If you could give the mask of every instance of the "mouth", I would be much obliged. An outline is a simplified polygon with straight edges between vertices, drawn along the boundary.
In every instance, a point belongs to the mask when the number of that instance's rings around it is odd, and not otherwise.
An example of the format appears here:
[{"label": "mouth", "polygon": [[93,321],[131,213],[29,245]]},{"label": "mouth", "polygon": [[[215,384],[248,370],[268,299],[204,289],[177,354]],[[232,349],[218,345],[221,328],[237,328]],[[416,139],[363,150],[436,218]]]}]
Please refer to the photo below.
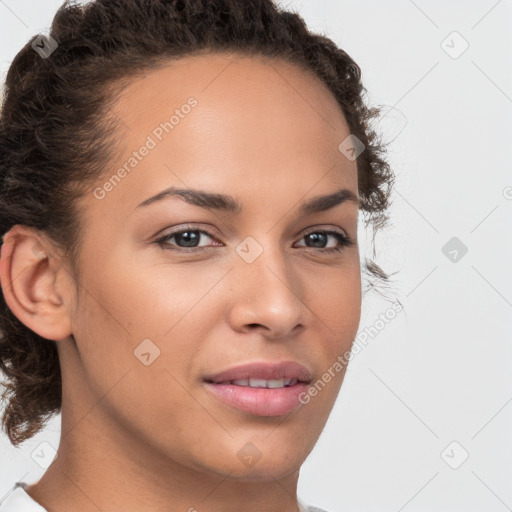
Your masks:
[{"label": "mouth", "polygon": [[221,381],[223,382],[206,381],[213,384],[230,385],[255,388],[264,388],[275,389],[293,386],[300,382],[297,378],[277,379],[265,379],[252,378],[248,379],[240,379]]},{"label": "mouth", "polygon": [[298,363],[290,361],[285,363],[258,362],[232,368],[204,378],[205,389],[223,403],[245,413],[257,416],[282,416],[291,412],[302,404],[299,399],[301,394],[306,391],[311,381],[311,372],[304,366]]}]

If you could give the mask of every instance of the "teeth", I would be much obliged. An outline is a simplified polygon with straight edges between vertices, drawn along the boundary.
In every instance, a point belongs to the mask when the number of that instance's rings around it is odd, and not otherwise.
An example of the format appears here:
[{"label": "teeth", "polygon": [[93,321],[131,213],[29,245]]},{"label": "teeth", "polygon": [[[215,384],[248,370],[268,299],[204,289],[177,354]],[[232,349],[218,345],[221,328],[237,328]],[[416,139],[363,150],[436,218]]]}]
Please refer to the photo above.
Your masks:
[{"label": "teeth", "polygon": [[295,385],[299,381],[295,378],[277,379],[272,379],[268,380],[264,379],[258,379],[253,378],[249,379],[239,379],[225,382],[224,384],[233,384],[239,386],[258,388],[281,388]]},{"label": "teeth", "polygon": [[263,387],[267,387],[267,381],[264,379],[249,379],[249,386],[252,387],[259,387],[259,388]]},{"label": "teeth", "polygon": [[284,387],[284,379],[278,379],[274,380],[268,380],[267,383],[267,387],[270,388],[280,388]]}]

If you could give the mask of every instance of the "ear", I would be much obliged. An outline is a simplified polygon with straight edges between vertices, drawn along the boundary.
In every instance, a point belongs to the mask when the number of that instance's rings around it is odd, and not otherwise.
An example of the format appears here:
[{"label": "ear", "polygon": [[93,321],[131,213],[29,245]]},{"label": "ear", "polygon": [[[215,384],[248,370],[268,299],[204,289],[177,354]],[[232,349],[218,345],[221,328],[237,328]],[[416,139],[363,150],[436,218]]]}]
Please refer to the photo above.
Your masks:
[{"label": "ear", "polygon": [[51,340],[62,340],[71,334],[70,304],[67,298],[72,296],[69,287],[73,282],[62,261],[49,240],[38,230],[17,224],[4,235],[0,255],[0,282],[5,301],[13,313],[23,324],[42,337]]}]

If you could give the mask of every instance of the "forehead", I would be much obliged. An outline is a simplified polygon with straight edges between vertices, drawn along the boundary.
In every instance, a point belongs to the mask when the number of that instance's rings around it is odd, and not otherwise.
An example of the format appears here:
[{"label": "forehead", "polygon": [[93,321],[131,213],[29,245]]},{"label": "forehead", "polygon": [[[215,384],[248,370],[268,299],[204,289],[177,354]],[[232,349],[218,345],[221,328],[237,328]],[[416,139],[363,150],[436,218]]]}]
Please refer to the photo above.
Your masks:
[{"label": "forehead", "polygon": [[312,71],[304,69],[282,58],[274,58],[262,55],[246,55],[217,52],[204,52],[197,55],[162,61],[156,69],[145,70],[135,76],[123,89],[114,108],[117,114],[123,112],[128,120],[138,119],[138,112],[151,104],[163,106],[163,102],[170,101],[179,102],[183,97],[194,95],[201,98],[202,103],[225,108],[231,105],[239,107],[242,103],[249,112],[253,104],[258,108],[266,106],[275,107],[282,103],[283,108],[293,106],[304,114],[317,115],[334,130],[345,118],[334,97],[325,84]]},{"label": "forehead", "polygon": [[339,150],[339,145],[350,133],[344,115],[334,97],[320,79],[291,63],[267,57],[211,53],[166,62],[158,68],[133,77],[119,94],[111,111],[121,122],[119,139],[122,149],[103,177],[103,183],[144,146],[152,146],[137,162],[109,195],[109,200],[116,200],[133,207],[148,196],[169,185],[186,186],[219,191],[219,187],[228,193],[259,191],[264,195],[286,190],[289,195],[304,194],[322,178],[325,182],[315,193],[320,194],[340,186],[357,188],[357,164],[345,158]]},{"label": "forehead", "polygon": [[112,111],[126,124],[128,141],[138,134],[152,133],[162,122],[169,121],[176,110],[180,110],[191,97],[198,103],[190,114],[185,113],[188,122],[182,123],[183,113],[178,112],[180,119],[172,120],[173,124],[187,125],[172,130],[173,137],[181,132],[194,130],[199,140],[225,133],[231,145],[242,142],[247,150],[247,139],[241,136],[250,133],[253,146],[271,146],[272,142],[281,144],[288,139],[296,144],[298,150],[305,145],[313,147],[323,140],[328,145],[332,136],[336,140],[343,134],[348,135],[348,127],[341,108],[325,84],[311,72],[302,69],[286,61],[258,55],[246,56],[217,53],[201,54],[163,63],[159,69],[148,71],[136,77],[122,90]]}]

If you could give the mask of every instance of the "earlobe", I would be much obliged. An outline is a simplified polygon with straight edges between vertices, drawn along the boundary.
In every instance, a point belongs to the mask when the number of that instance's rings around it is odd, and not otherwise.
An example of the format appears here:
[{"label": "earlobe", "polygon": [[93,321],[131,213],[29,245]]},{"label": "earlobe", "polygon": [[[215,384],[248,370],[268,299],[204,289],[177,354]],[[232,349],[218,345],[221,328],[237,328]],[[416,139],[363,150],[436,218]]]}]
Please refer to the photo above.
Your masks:
[{"label": "earlobe", "polygon": [[25,325],[37,334],[46,339],[59,340],[68,337],[71,333],[71,325],[69,307],[57,285],[61,281],[64,270],[61,261],[52,250],[49,243],[37,230],[20,225],[16,225],[4,236],[0,254],[0,283],[6,303],[16,317]]}]

